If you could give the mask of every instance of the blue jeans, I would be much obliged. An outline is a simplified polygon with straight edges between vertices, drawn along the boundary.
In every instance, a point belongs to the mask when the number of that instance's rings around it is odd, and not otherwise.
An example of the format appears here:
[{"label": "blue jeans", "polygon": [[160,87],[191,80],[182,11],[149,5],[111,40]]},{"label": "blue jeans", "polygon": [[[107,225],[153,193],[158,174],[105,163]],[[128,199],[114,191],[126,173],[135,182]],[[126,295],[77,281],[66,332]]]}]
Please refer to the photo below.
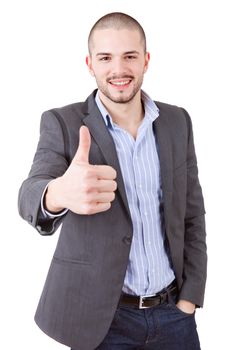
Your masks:
[{"label": "blue jeans", "polygon": [[176,307],[174,300],[170,296],[170,301],[154,308],[142,309],[137,309],[127,305],[119,305],[117,309],[113,320],[109,330],[104,340],[95,350],[200,350],[200,345],[197,331],[196,329],[195,314],[186,314]]},{"label": "blue jeans", "polygon": [[186,314],[176,307],[175,302],[172,298],[169,302],[157,307],[139,310],[127,305],[119,305],[108,333],[103,341],[95,350],[182,350],[200,350],[200,345],[197,331],[196,329],[195,314]]}]

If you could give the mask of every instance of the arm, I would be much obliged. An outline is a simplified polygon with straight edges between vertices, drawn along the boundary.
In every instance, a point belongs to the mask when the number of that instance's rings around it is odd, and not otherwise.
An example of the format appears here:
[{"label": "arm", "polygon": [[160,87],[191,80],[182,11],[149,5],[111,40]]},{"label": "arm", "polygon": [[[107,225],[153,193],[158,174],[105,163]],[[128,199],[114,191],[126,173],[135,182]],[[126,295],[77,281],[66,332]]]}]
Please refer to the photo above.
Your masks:
[{"label": "arm", "polygon": [[61,126],[56,117],[50,112],[46,112],[42,114],[40,129],[40,137],[38,145],[31,169],[28,178],[23,183],[19,192],[18,201],[19,213],[25,220],[39,231],[43,235],[53,234],[61,223],[63,218],[64,217],[49,218],[45,218],[41,210],[41,199],[46,188],[50,181],[64,174],[68,167],[68,162],[65,156],[65,148],[63,134]]},{"label": "arm", "polygon": [[[108,210],[115,197],[116,183],[115,179],[116,173],[112,167],[103,165],[93,165],[89,164],[89,153],[91,145],[91,137],[87,127],[80,127],[79,147],[70,165],[65,157],[65,148],[62,130],[58,119],[50,113],[42,117],[41,128],[41,134],[39,143],[32,167],[28,178],[23,184],[19,193],[19,211],[22,217],[34,226],[42,234],[50,234],[54,233],[64,216],[55,215],[66,208],[77,214],[88,215],[97,213]],[[48,217],[43,214],[42,210],[43,208],[55,214]],[[42,198],[44,199],[41,205]]]},{"label": "arm", "polygon": [[205,286],[206,280],[207,260],[206,247],[205,216],[204,202],[201,187],[199,183],[197,163],[194,146],[191,120],[187,112],[184,110],[189,133],[187,157],[187,189],[186,206],[185,225],[184,248],[184,252],[183,285],[180,294],[180,301],[185,300],[190,302],[198,306],[202,306],[203,304]]}]

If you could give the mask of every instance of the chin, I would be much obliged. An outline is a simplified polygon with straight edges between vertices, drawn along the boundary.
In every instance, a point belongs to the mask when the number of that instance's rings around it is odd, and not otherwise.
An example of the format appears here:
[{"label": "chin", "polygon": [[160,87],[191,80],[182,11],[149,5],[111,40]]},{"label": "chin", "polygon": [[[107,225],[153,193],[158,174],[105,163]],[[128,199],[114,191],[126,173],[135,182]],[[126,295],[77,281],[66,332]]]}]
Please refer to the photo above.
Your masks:
[{"label": "chin", "polygon": [[135,92],[127,93],[127,95],[125,91],[119,91],[115,93],[111,93],[109,92],[107,96],[110,100],[116,103],[127,103],[131,101],[135,96],[136,94]]}]

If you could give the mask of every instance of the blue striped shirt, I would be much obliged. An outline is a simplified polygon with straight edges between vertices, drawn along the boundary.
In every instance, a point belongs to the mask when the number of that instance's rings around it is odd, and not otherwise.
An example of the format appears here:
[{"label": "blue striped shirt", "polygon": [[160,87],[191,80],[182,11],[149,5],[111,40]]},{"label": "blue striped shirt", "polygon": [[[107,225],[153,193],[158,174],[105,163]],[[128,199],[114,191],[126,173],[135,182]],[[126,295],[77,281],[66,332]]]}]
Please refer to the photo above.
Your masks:
[{"label": "blue striped shirt", "polygon": [[155,135],[153,131],[153,122],[159,115],[159,110],[155,104],[146,93],[142,91],[142,99],[144,106],[145,115],[138,129],[136,141],[131,134],[113,122],[111,117],[100,100],[98,92],[96,95],[96,103],[113,138],[115,144],[123,178],[132,221],[133,227],[133,237],[127,269],[124,282],[123,291],[130,294],[141,295],[155,294],[170,284],[175,278],[165,246],[165,235],[163,225],[163,217],[161,211],[161,207],[162,193],[160,175],[160,167],[156,144]]}]

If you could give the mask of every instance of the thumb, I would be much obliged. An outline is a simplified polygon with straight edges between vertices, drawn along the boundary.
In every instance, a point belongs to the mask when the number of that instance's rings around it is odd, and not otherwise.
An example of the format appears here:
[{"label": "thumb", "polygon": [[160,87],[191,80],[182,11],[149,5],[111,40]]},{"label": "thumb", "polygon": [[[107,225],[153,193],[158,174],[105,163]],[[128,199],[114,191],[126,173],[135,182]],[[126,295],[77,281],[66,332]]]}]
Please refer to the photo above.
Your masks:
[{"label": "thumb", "polygon": [[79,145],[76,153],[73,159],[74,162],[83,163],[89,163],[89,154],[91,143],[91,138],[89,130],[86,126],[81,126],[80,130],[79,131]]}]

